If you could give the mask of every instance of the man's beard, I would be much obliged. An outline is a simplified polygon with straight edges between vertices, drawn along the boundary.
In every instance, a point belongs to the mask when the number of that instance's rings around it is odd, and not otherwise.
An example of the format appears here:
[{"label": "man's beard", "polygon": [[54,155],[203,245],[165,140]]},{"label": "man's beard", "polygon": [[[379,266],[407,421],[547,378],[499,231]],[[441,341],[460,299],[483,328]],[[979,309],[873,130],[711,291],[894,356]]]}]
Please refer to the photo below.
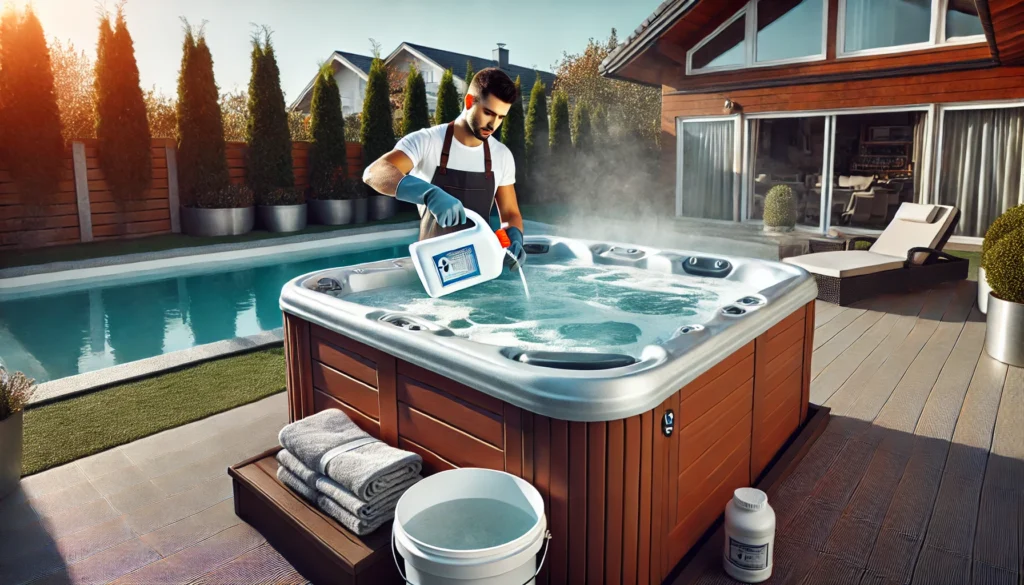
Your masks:
[{"label": "man's beard", "polygon": [[484,141],[489,137],[482,134],[482,130],[487,130],[493,133],[493,129],[490,129],[486,127],[482,128],[478,127],[471,119],[467,119],[467,125],[475,137],[479,140]]}]

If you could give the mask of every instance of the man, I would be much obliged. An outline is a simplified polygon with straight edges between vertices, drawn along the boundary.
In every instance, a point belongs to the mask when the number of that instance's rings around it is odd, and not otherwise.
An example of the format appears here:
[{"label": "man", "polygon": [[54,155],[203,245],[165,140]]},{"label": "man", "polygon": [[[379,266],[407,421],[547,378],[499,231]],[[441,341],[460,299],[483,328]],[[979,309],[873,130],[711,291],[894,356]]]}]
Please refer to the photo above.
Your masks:
[{"label": "man", "polygon": [[523,246],[523,225],[515,191],[515,161],[509,148],[490,137],[500,125],[517,97],[517,90],[511,79],[498,68],[485,68],[475,75],[466,94],[463,112],[455,121],[412,133],[402,138],[394,149],[369,165],[364,172],[362,181],[379,193],[418,205],[422,214],[419,237],[422,240],[464,229],[466,222],[465,207],[487,219],[495,202],[511,244],[508,249],[515,259],[506,256],[505,265],[515,271],[525,262],[526,256]]}]

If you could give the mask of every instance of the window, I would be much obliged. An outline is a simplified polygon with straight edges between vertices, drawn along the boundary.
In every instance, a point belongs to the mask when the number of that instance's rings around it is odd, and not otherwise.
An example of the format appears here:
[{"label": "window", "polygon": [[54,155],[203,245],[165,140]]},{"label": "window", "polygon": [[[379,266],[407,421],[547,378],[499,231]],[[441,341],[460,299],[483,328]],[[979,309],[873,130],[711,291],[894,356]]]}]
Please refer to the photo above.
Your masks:
[{"label": "window", "polygon": [[824,38],[826,13],[824,0],[751,0],[748,4],[714,32],[688,52],[687,72],[691,74],[824,59],[825,55]]},{"label": "window", "polygon": [[677,215],[694,218],[721,220],[733,220],[739,193],[738,166],[740,158],[738,134],[739,130],[738,117],[684,120],[677,118],[677,164],[676,207]]},{"label": "window", "polygon": [[975,42],[983,39],[983,32],[979,15],[973,0],[840,0],[840,20],[838,28],[838,56],[848,56],[885,53],[919,49],[951,42]]}]

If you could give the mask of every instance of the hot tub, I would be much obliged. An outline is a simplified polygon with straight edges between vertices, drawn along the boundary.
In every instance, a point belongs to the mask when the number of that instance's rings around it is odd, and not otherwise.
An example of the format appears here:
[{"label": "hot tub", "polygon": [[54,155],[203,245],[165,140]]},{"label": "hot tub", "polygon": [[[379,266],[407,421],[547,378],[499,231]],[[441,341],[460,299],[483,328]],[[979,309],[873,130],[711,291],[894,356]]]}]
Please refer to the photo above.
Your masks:
[{"label": "hot tub", "polygon": [[812,276],[797,267],[781,263],[545,236],[527,237],[529,301],[519,280],[511,275],[436,300],[426,297],[409,257],[321,271],[295,278],[282,289],[291,416],[294,420],[327,408],[341,408],[374,436],[422,455],[428,472],[467,465],[505,470],[531,481],[545,495],[553,539],[546,577],[551,583],[605,581],[659,582],[719,515],[736,487],[751,485],[806,417],[816,288]]}]

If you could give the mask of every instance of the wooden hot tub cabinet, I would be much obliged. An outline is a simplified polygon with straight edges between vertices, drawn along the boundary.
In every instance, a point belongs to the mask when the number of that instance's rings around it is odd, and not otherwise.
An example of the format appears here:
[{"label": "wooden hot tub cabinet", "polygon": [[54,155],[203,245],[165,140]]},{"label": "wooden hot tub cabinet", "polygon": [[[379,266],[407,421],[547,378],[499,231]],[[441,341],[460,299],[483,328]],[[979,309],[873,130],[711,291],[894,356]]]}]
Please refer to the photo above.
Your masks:
[{"label": "wooden hot tub cabinet", "polygon": [[[424,457],[425,474],[466,465],[503,470],[529,480],[542,493],[553,538],[546,565],[538,583],[660,583],[723,511],[735,488],[752,485],[807,416],[814,312],[813,300],[647,412],[626,419],[603,422],[573,422],[536,415],[294,316],[285,313],[285,341],[290,419],[294,421],[327,408],[341,408],[371,435]],[[675,428],[669,437],[662,433],[662,419],[667,410],[675,414]]]}]

